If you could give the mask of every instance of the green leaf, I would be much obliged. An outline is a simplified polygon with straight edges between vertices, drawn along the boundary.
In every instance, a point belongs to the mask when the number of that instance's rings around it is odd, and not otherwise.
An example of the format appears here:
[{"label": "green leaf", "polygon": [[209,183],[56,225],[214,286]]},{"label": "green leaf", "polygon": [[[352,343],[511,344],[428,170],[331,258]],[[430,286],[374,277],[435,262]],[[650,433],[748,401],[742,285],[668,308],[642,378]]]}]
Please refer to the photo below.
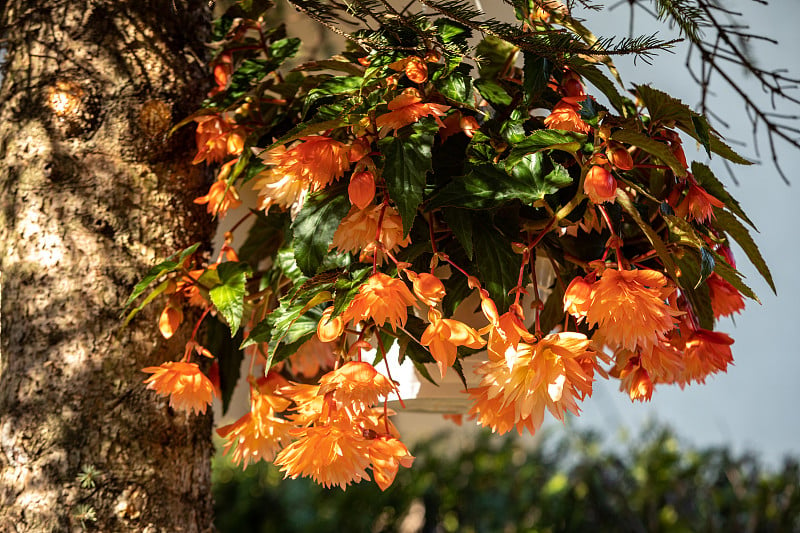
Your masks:
[{"label": "green leaf", "polygon": [[676,259],[677,265],[680,269],[681,275],[677,278],[677,282],[692,308],[700,323],[700,327],[710,330],[714,328],[714,316],[711,304],[710,291],[701,274],[702,268],[700,255],[695,250],[687,250],[681,257]]},{"label": "green leaf", "polygon": [[711,157],[710,140],[710,130],[708,122],[706,118],[700,115],[696,115],[692,114],[691,120],[699,141],[705,149],[709,158]]},{"label": "green leaf", "polygon": [[534,101],[539,97],[546,87],[554,68],[554,64],[550,59],[528,52],[523,52],[524,61],[523,72],[523,89],[526,95],[526,102],[530,103]]},{"label": "green leaf", "polygon": [[681,163],[673,154],[669,147],[664,143],[655,140],[644,134],[632,130],[620,129],[612,133],[611,139],[623,143],[635,146],[656,157],[669,167],[677,177],[685,177],[688,173]]},{"label": "green leaf", "polygon": [[712,253],[707,248],[703,247],[700,250],[701,267],[699,279],[695,288],[696,289],[699,284],[703,282],[713,273],[716,262]]},{"label": "green leaf", "polygon": [[717,226],[737,242],[741,247],[750,261],[768,284],[774,293],[777,294],[776,288],[770,271],[758,248],[746,227],[737,220],[733,215],[722,209],[716,208],[714,210]]},{"label": "green leaf", "polygon": [[468,259],[472,259],[473,254],[472,235],[472,218],[468,210],[449,207],[445,207],[442,211],[447,225],[451,229],[466,253]]},{"label": "green leaf", "polygon": [[129,307],[133,301],[145,291],[149,285],[163,275],[173,272],[179,269],[186,258],[195,252],[199,247],[201,243],[196,243],[191,246],[183,250],[172,255],[160,263],[149,270],[141,281],[137,283],[125,304],[124,308]]},{"label": "green leaf", "polygon": [[616,85],[598,68],[591,63],[585,62],[574,61],[570,63],[576,72],[602,92],[608,99],[611,104],[617,111],[625,116],[626,100],[618,91]]},{"label": "green leaf", "polygon": [[473,105],[473,97],[472,78],[458,69],[447,76],[439,80],[436,85],[439,92],[448,100],[463,106],[470,107]]},{"label": "green leaf", "polygon": [[287,246],[278,251],[275,258],[275,265],[279,268],[283,275],[287,277],[291,281],[294,286],[301,286],[307,279],[298,266],[295,257],[293,249]]},{"label": "green leaf", "polygon": [[676,243],[693,247],[699,250],[705,248],[705,242],[702,237],[698,234],[690,222],[680,217],[674,215],[664,214],[662,210],[662,215],[667,224],[670,232],[670,240]]},{"label": "green leaf", "polygon": [[[640,85],[636,87],[637,94],[642,100],[647,108],[653,121],[674,121],[677,127],[690,135],[696,140],[704,144],[702,136],[708,133],[708,149],[726,159],[738,164],[748,165],[753,164],[735,152],[728,146],[709,127],[707,132],[699,132],[692,118],[699,115],[687,105],[666,93],[646,85]],[[705,126],[709,126],[706,120]]]},{"label": "green leaf", "polygon": [[229,328],[215,316],[208,316],[204,323],[205,339],[203,345],[218,359],[220,384],[223,413],[227,412],[233,392],[240,376],[241,361],[245,358],[243,351],[239,348],[243,338],[243,333],[241,329],[232,339],[229,333]]},{"label": "green leaf", "polygon": [[476,165],[467,176],[456,178],[441,190],[431,201],[430,208],[448,206],[472,209],[489,209],[517,199],[525,204],[530,204],[555,192],[560,188],[572,183],[572,179],[564,167],[556,163],[550,162],[551,171],[546,173],[543,163],[544,155],[540,152],[524,156],[508,173],[496,165]]},{"label": "green leaf", "polygon": [[244,262],[226,262],[218,265],[216,271],[221,284],[213,287],[209,291],[209,297],[219,313],[224,317],[230,328],[232,338],[236,333],[240,326],[244,307],[245,285],[247,277],[251,274],[250,267]]},{"label": "green leaf", "polygon": [[587,97],[580,102],[579,116],[589,125],[595,127],[599,126],[600,118],[600,112],[606,110],[598,104],[591,97]]},{"label": "green leaf", "polygon": [[334,308],[332,316],[335,317],[342,313],[357,294],[361,286],[370,275],[372,271],[371,266],[357,271],[349,273],[349,276],[343,276],[337,279],[334,285]]},{"label": "green leaf", "polygon": [[418,207],[422,202],[427,173],[432,170],[431,151],[438,127],[433,120],[425,120],[413,125],[410,129],[411,133],[382,139],[378,143],[380,150],[384,157],[383,177],[386,183],[389,194],[397,207],[403,222],[404,236],[408,235],[413,223]]},{"label": "green leaf", "polygon": [[499,312],[504,312],[513,301],[515,296],[508,294],[516,285],[522,256],[514,253],[510,244],[510,239],[492,224],[488,220],[486,224],[478,224],[473,227],[473,240],[475,256],[475,262],[484,285],[497,305]]},{"label": "green leaf", "polygon": [[727,208],[750,225],[754,229],[756,229],[754,224],[747,216],[741,207],[738,201],[732,197],[713,173],[711,169],[706,165],[695,161],[691,165],[692,173],[700,185],[709,193],[724,203]]},{"label": "green leaf", "polygon": [[281,346],[296,348],[316,331],[317,324],[322,315],[322,309],[319,304],[329,301],[331,296],[328,291],[313,292],[308,291],[303,293],[302,297],[294,300],[286,296],[280,300],[279,306],[253,328],[248,337],[241,345],[242,349],[257,343],[267,343],[267,368],[294,353],[290,350],[278,351]]},{"label": "green leaf", "polygon": [[466,45],[468,39],[472,36],[472,31],[466,26],[448,18],[438,18],[433,22],[437,29],[435,34],[442,42],[447,44],[452,43]]},{"label": "green leaf", "polygon": [[316,274],[327,254],[335,232],[341,221],[351,209],[347,194],[342,194],[343,185],[334,187],[330,187],[309,196],[292,224],[295,260],[300,269],[305,275],[310,277]]},{"label": "green leaf", "polygon": [[238,255],[241,260],[249,264],[256,265],[262,260],[274,254],[282,243],[284,238],[284,229],[288,218],[287,213],[274,211],[266,215],[260,211],[254,211],[255,219],[244,242],[238,250]]},{"label": "green leaf", "polygon": [[127,326],[127,325],[137,313],[141,311],[145,306],[166,290],[169,285],[169,280],[165,280],[154,289],[143,301],[128,314],[124,321],[123,326]]},{"label": "green leaf", "polygon": [[644,221],[628,195],[622,191],[618,189],[616,201],[631,217],[641,229],[657,253],[668,274],[673,280],[677,278],[676,267],[673,257],[657,233],[648,223]]},{"label": "green leaf", "polygon": [[567,152],[573,154],[580,150],[582,145],[586,142],[587,136],[583,134],[573,132],[558,130],[547,129],[543,130],[537,130],[514,146],[505,161],[507,167],[515,165],[525,156],[532,153],[542,151],[546,149],[554,149]]},{"label": "green leaf", "polygon": [[512,53],[516,53],[517,49],[514,45],[504,40],[488,34],[478,45],[476,50],[479,60],[479,77],[485,79],[496,79],[508,63],[509,57]]},{"label": "green leaf", "polygon": [[474,81],[474,86],[480,93],[482,97],[495,106],[505,106],[511,104],[512,98],[501,84],[494,80],[481,78]]}]

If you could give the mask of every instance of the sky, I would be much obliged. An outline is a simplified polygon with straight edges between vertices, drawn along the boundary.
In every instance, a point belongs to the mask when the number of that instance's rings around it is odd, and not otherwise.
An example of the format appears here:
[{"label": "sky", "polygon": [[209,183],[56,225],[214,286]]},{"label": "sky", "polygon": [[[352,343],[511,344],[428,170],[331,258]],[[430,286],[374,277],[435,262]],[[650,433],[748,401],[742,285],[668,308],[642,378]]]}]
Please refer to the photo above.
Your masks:
[{"label": "sky", "polygon": [[[636,437],[651,422],[669,424],[684,444],[699,446],[729,445],[735,453],[754,452],[766,464],[776,468],[788,454],[800,457],[800,348],[794,335],[800,331],[799,314],[794,306],[800,301],[800,283],[796,272],[800,259],[800,241],[791,216],[800,207],[800,178],[795,178],[795,169],[800,168],[800,150],[778,143],[780,163],[792,185],[785,185],[770,161],[768,150],[762,151],[763,164],[733,167],[738,184],[734,184],[717,156],[709,161],[704,153],[694,150],[694,142],[684,136],[688,157],[708,163],[756,225],[760,233],[751,232],[773,274],[778,292],[775,296],[741,251],[735,252],[739,268],[762,302],[749,301],[744,312],[733,319],[719,322],[716,329],[732,336],[734,363],[725,374],[713,376],[703,385],[657,387],[650,403],[633,403],[617,387],[617,381],[597,381],[593,396],[582,403],[582,415],[563,424],[553,420],[544,425],[556,438],[584,429],[600,430],[609,444]],[[800,33],[796,30],[800,4],[797,0],[771,0],[768,8],[749,0],[726,0],[725,7],[743,12],[754,33],[777,39],[781,45],[753,42],[754,55],[763,69],[786,68],[800,78]],[[650,66],[640,61],[615,59],[626,85],[649,83],[695,107],[699,102],[700,92],[685,68],[685,48],[678,48],[674,54],[660,53]],[[740,154],[752,160],[758,160],[753,145],[752,129],[735,94],[711,80],[715,97],[709,101],[712,109],[731,125],[726,129],[712,118],[711,122]],[[599,36],[617,35],[621,27],[627,35],[629,9],[625,1],[618,8],[599,14],[582,12],[590,29]],[[417,437],[429,434],[437,424],[434,414],[422,419],[399,419],[401,430]],[[661,29],[660,38],[672,38],[644,11],[636,11],[637,33],[652,33]],[[735,66],[729,72],[763,103],[770,101],[757,84],[745,78]],[[800,105],[775,109],[780,112],[800,115]],[[758,137],[760,147],[768,146],[763,130]],[[461,440],[468,441],[469,428]]]}]

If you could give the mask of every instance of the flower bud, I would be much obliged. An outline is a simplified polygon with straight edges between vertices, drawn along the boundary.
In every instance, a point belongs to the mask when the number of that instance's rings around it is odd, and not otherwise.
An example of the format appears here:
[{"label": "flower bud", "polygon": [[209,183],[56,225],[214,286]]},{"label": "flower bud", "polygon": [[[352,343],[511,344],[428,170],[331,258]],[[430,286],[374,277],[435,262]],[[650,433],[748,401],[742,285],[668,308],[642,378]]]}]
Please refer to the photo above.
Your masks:
[{"label": "flower bud", "polygon": [[356,206],[360,209],[364,209],[372,203],[375,196],[376,189],[374,176],[372,172],[368,171],[364,171],[353,174],[348,185],[348,193],[351,204]]},{"label": "flower bud", "polygon": [[473,137],[474,131],[479,129],[480,127],[476,119],[471,116],[466,115],[461,117],[459,121],[459,125],[464,134],[471,138]]},{"label": "flower bud", "polygon": [[592,290],[591,286],[584,278],[579,276],[573,279],[567,288],[563,297],[564,303],[564,311],[581,320],[587,315],[591,297]]},{"label": "flower bud", "polygon": [[332,342],[340,337],[344,330],[344,322],[342,317],[338,316],[332,319],[330,318],[333,311],[333,307],[328,307],[323,313],[322,317],[318,323],[317,328],[317,335],[322,342]]},{"label": "flower bud", "polygon": [[607,158],[613,166],[621,170],[625,171],[633,169],[634,163],[630,153],[620,144],[612,141],[606,151]]},{"label": "flower bud", "polygon": [[596,204],[615,200],[617,185],[615,179],[607,169],[601,166],[592,166],[586,176],[584,183],[584,193]]}]

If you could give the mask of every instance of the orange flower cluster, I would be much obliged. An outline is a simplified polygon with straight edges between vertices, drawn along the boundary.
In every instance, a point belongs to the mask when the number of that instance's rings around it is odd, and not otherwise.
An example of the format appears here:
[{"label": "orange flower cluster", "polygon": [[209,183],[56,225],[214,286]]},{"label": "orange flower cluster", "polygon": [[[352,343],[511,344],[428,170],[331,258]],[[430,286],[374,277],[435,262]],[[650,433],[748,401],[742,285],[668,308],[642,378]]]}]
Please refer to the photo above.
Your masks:
[{"label": "orange flower cluster", "polygon": [[290,432],[295,440],[278,453],[275,462],[288,478],[310,477],[325,487],[338,486],[344,489],[351,483],[370,478],[366,469],[371,468],[375,481],[383,491],[392,483],[400,466],[410,467],[414,459],[400,440],[397,430],[388,420],[384,411],[370,407],[393,390],[394,385],[368,363],[351,361],[322,377],[316,386],[294,384],[283,389],[283,393],[295,403],[295,414],[289,416],[296,428]]}]

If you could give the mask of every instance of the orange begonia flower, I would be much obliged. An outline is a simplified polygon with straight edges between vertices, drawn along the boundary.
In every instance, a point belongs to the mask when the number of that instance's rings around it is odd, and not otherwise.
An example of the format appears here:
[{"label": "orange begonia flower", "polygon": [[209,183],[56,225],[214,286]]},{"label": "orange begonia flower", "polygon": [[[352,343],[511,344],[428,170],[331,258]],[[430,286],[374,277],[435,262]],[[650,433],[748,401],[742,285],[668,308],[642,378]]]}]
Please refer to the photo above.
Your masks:
[{"label": "orange begonia flower", "polygon": [[701,223],[708,221],[715,218],[713,211],[714,207],[719,208],[724,207],[724,203],[704,190],[699,185],[691,184],[689,187],[686,195],[682,201],[675,209],[676,216],[687,217]]},{"label": "orange begonia flower", "polygon": [[696,329],[688,337],[685,344],[685,369],[681,385],[693,382],[704,383],[707,376],[721,371],[725,373],[728,365],[733,362],[732,352],[730,347],[734,342],[732,338],[724,333],[700,329]]},{"label": "orange begonia flower", "polygon": [[357,322],[363,320],[372,319],[377,326],[383,326],[388,320],[394,331],[398,325],[404,326],[407,319],[407,306],[416,306],[416,300],[403,281],[397,278],[392,278],[385,274],[379,272],[372,275],[360,288],[358,293],[344,313],[347,321]]},{"label": "orange begonia flower", "polygon": [[426,273],[416,274],[408,269],[407,273],[412,283],[412,288],[414,293],[420,301],[431,307],[434,307],[441,302],[445,295],[445,288],[441,280],[432,274]]},{"label": "orange begonia flower", "polygon": [[312,182],[313,190],[318,190],[323,188],[333,181],[343,176],[344,172],[350,166],[347,145],[325,136],[311,136],[301,138],[302,142],[288,151],[292,153],[291,157],[296,159],[303,168],[303,174]]},{"label": "orange begonia flower", "polygon": [[[194,203],[200,205],[207,204],[206,209],[208,214],[224,217],[228,210],[238,208],[242,203],[237,190],[233,184],[229,185],[225,180],[218,180],[210,187],[209,192],[205,195],[195,199]],[[234,159],[230,164],[236,163]]]},{"label": "orange begonia flower", "polygon": [[373,476],[376,483],[383,492],[393,483],[400,466],[410,468],[415,458],[411,456],[405,445],[399,439],[389,436],[381,436],[369,441],[369,455],[372,466]]},{"label": "orange begonia flower", "polygon": [[[214,114],[198,117],[194,119],[198,124],[196,131],[196,143],[198,152],[192,163],[197,164],[205,160],[208,164],[222,162],[228,154],[238,155],[241,151],[237,153],[229,151],[229,136],[235,135],[241,138],[243,134],[241,128],[235,130],[222,116]],[[237,141],[233,141],[230,146],[235,149],[238,145]]]},{"label": "orange begonia flower", "polygon": [[716,319],[724,316],[730,316],[743,310],[745,306],[743,298],[740,292],[727,281],[714,272],[706,281],[710,291],[712,309]]},{"label": "orange begonia flower", "polygon": [[[372,255],[378,253],[377,260],[378,264],[382,264],[385,258],[385,253],[375,243],[379,220],[381,224],[378,239],[385,249],[392,253],[400,247],[404,247],[410,245],[410,237],[403,238],[403,230],[401,218],[394,207],[390,206],[372,205],[362,210],[354,206],[340,223],[333,236],[331,247],[347,252],[360,252],[360,257],[364,260],[371,259]],[[383,209],[383,219],[380,218]]]},{"label": "orange begonia flower", "polygon": [[215,394],[213,384],[200,370],[197,364],[186,362],[166,362],[159,366],[143,368],[143,372],[154,374],[144,381],[148,389],[156,391],[159,395],[170,396],[170,406],[177,410],[188,411],[204,414],[208,405],[210,405]]},{"label": "orange begonia flower", "polygon": [[417,89],[409,88],[393,99],[388,105],[389,113],[384,114],[377,117],[376,124],[379,129],[379,137],[384,137],[389,133],[415,122],[425,116],[433,116],[441,128],[445,126],[439,117],[444,116],[451,106],[431,103],[422,103],[422,95]]},{"label": "orange begonia flower", "polygon": [[320,380],[319,394],[324,395],[330,393],[333,400],[341,406],[355,408],[355,413],[360,413],[378,401],[380,397],[388,395],[394,388],[393,383],[370,364],[365,362],[349,361],[339,368],[324,375]]},{"label": "orange begonia flower", "polygon": [[326,487],[338,486],[344,489],[351,483],[370,478],[365,469],[369,466],[368,442],[359,434],[352,431],[350,427],[341,427],[336,424],[304,428],[296,432],[299,438],[284,448],[277,456],[274,462],[287,478],[310,477],[316,482]]},{"label": "orange begonia flower", "polygon": [[516,361],[512,369],[504,360],[489,360],[476,369],[476,373],[483,375],[480,386],[469,391],[475,401],[469,413],[477,415],[479,423],[492,428],[494,432],[505,433],[515,426],[520,434],[525,427],[533,434],[541,425],[546,407],[557,419],[562,420],[566,412],[579,413],[577,401],[591,395],[596,354],[590,349],[591,341],[581,334],[568,332],[548,335],[535,344],[518,343]]},{"label": "orange begonia flower", "polygon": [[423,333],[419,343],[427,347],[438,364],[442,378],[444,377],[447,369],[453,365],[456,359],[458,346],[464,346],[474,349],[483,347],[486,343],[475,330],[463,323],[455,320],[442,318],[431,323]]},{"label": "orange begonia flower", "polygon": [[659,342],[675,325],[675,317],[683,314],[664,301],[676,290],[668,284],[668,279],[661,273],[654,270],[626,270],[606,269],[592,287],[592,299],[586,315],[589,326],[599,325],[598,331],[612,348],[617,346],[634,351],[638,347],[645,348]]},{"label": "orange begonia flower", "polygon": [[648,401],[651,399],[654,387],[649,373],[641,364],[640,358],[635,356],[627,359],[624,366],[615,373],[611,372],[615,377],[619,377],[621,381],[620,386],[620,391],[626,391],[632,401]]},{"label": "orange begonia flower", "polygon": [[284,146],[279,146],[262,156],[265,164],[273,166],[257,174],[254,180],[253,189],[258,193],[259,199],[258,208],[268,212],[271,205],[277,205],[282,208],[288,208],[303,198],[311,186],[310,180],[291,156],[287,155],[287,151]]},{"label": "orange begonia flower", "polygon": [[579,114],[579,107],[578,102],[586,99],[586,96],[563,97],[553,108],[551,114],[544,119],[544,123],[547,128],[586,133],[590,132],[590,127],[581,118]]}]

